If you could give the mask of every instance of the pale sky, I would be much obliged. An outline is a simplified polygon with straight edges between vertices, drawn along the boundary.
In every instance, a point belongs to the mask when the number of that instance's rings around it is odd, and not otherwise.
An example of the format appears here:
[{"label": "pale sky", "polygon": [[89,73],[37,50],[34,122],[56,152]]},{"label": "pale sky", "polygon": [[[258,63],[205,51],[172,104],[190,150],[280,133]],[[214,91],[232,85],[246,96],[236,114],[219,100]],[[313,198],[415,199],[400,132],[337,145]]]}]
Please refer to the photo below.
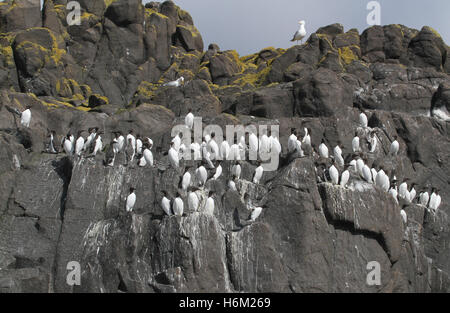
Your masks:
[{"label": "pale sky", "polygon": [[[369,0],[175,0],[174,2],[192,15],[195,24],[202,35],[206,49],[209,43],[217,43],[222,50],[233,49],[237,50],[241,56],[253,53],[270,46],[285,48],[292,46],[290,40],[297,29],[299,20],[305,20],[308,36],[322,26],[338,22],[344,25],[346,31],[352,28],[356,28],[361,32],[368,27],[366,20],[369,12],[366,8]],[[381,24],[402,24],[413,28],[420,29],[425,25],[433,27],[441,34],[445,42],[450,46],[450,0],[379,0],[381,7]]]}]

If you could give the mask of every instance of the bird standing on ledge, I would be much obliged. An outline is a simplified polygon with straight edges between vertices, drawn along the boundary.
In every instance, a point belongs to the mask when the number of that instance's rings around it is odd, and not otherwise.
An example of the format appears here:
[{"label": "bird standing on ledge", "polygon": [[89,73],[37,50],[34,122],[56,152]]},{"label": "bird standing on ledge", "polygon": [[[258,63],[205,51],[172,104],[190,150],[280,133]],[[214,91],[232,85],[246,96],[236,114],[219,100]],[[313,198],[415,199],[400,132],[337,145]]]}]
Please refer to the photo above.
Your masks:
[{"label": "bird standing on ledge", "polygon": [[304,38],[306,36],[305,21],[302,20],[302,21],[297,22],[300,24],[300,28],[299,29],[294,35],[292,40],[290,41],[292,42],[296,41],[298,45],[298,41],[300,40],[302,44],[303,37]]}]

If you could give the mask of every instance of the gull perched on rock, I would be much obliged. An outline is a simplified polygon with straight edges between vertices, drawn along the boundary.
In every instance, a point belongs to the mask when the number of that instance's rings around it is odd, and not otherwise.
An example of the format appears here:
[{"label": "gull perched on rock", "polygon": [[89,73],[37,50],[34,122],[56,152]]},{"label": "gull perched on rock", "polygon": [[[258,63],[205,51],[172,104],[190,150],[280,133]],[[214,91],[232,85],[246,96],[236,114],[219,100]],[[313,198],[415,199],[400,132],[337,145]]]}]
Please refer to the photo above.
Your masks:
[{"label": "gull perched on rock", "polygon": [[302,20],[302,21],[297,22],[300,24],[300,28],[299,29],[294,35],[291,41],[294,42],[295,40],[298,44],[299,39],[302,43],[303,38],[306,36],[305,21]]},{"label": "gull perched on rock", "polygon": [[162,86],[173,87],[178,87],[182,85],[183,83],[184,85],[184,78],[182,75],[181,77],[174,81],[169,82],[162,85]]}]

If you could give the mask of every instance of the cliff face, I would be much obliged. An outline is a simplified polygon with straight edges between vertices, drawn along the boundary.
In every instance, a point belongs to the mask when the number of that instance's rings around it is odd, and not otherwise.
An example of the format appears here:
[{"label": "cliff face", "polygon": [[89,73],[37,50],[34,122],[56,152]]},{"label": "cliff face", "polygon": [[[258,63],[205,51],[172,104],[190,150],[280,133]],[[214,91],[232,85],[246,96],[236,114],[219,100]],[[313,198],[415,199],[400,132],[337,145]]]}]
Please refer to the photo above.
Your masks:
[{"label": "cliff face", "polygon": [[[212,43],[204,53],[202,39],[189,14],[169,1],[142,6],[140,0],[79,1],[83,10],[81,25],[67,26],[65,0],[46,1],[42,13],[37,0],[15,0],[0,4],[0,291],[5,292],[315,292],[449,292],[450,284],[449,212],[450,208],[450,150],[448,114],[450,107],[450,49],[433,29],[426,27],[419,31],[399,25],[374,26],[360,34],[355,30],[344,31],[339,23],[322,28],[311,34],[306,44],[285,50],[270,48],[242,58],[233,51],[223,51]],[[443,202],[435,215],[416,203],[404,207],[409,219],[404,225],[399,206],[390,195],[352,176],[348,189],[317,182],[316,158],[283,159],[277,172],[265,172],[259,185],[251,183],[255,165],[245,161],[237,192],[227,189],[231,163],[223,161],[223,175],[200,192],[202,203],[207,197],[207,189],[216,191],[214,216],[185,209],[184,217],[167,217],[160,206],[162,189],[175,196],[182,172],[167,167],[167,153],[172,126],[181,123],[189,108],[207,124],[279,124],[284,156],[291,127],[310,127],[313,146],[317,148],[323,138],[331,150],[340,140],[344,156],[351,154],[351,143],[358,125],[359,109],[363,107],[380,141],[374,153],[370,153],[362,136],[363,153],[372,164],[381,165],[400,181],[407,176],[421,188],[438,187]],[[72,159],[64,154],[43,154],[48,128],[60,135],[96,126],[101,127],[105,144],[109,144],[111,131],[132,129],[153,139],[157,168],[126,166],[120,154],[113,168],[103,166],[104,152],[93,158]],[[243,201],[243,192],[268,205],[254,223],[248,223],[249,212]],[[73,260],[81,264],[81,285],[72,287],[66,283],[67,264]],[[367,264],[376,260],[381,266],[381,286],[370,286],[366,284]],[[23,128],[7,106],[22,110],[30,104],[33,116],[30,128]],[[125,213],[125,200],[130,186],[136,187],[137,201],[133,215]],[[397,157],[387,155],[393,136],[398,136],[400,151]],[[184,76],[186,84],[179,88],[164,87],[160,84]]]}]

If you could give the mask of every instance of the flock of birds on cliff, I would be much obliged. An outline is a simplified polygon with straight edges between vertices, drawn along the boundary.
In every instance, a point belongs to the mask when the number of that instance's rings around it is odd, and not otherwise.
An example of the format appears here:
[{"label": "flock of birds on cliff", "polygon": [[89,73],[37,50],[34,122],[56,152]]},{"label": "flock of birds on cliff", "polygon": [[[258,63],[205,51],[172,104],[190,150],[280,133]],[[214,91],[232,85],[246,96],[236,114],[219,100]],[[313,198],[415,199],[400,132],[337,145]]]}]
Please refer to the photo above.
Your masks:
[{"label": "flock of birds on cliff", "polygon": [[[374,185],[385,192],[389,193],[398,204],[412,204],[416,198],[417,193],[414,182],[408,190],[409,179],[405,178],[398,188],[396,176],[390,177],[382,165],[376,168],[368,166],[368,159],[362,151],[361,136],[368,142],[368,153],[374,153],[378,144],[376,130],[369,128],[367,115],[362,111],[359,116],[359,126],[351,143],[353,153],[346,156],[347,163],[344,159],[340,141],[331,154],[323,139],[316,152],[311,143],[311,129],[305,127],[302,134],[293,127],[287,143],[287,155],[292,159],[305,157],[305,153],[315,159],[317,179],[320,184],[326,182],[348,189],[351,176],[356,181]],[[283,151],[277,136],[266,131],[261,134],[259,140],[255,132],[250,132],[247,138],[243,136],[230,145],[225,139],[218,145],[214,133],[206,134],[201,143],[193,141],[188,148],[182,141],[183,133],[179,132],[172,140],[167,154],[170,166],[177,170],[181,170],[180,161],[188,154],[192,154],[195,160],[201,161],[192,178],[187,168],[181,180],[181,189],[185,192],[189,191],[187,203],[192,211],[199,210],[200,201],[195,191],[204,188],[208,179],[217,180],[222,174],[221,160],[232,160],[233,164],[231,169],[232,179],[228,181],[228,188],[237,192],[236,184],[240,179],[242,169],[240,163],[250,151],[257,151],[259,155],[273,151],[279,156]],[[105,153],[105,166],[114,166],[117,154],[124,153],[126,157],[126,166],[136,160],[138,167],[155,166],[152,150],[154,141],[147,137],[135,136],[132,130],[125,136],[119,131],[113,133],[111,153]],[[104,149],[101,133],[98,127],[88,128],[88,137],[83,137],[84,131],[79,131],[77,140],[70,132],[62,138],[61,147],[68,156],[75,157],[94,156]],[[161,207],[167,215],[183,216],[184,204],[180,191],[172,202],[167,192],[162,191]],[[417,199],[418,204],[427,208],[434,215],[441,204],[441,197],[436,188],[431,188],[431,196],[427,189],[423,188]],[[7,106],[9,111],[20,116],[22,127],[30,127],[31,117],[31,107],[29,106],[22,112]],[[247,193],[244,199],[251,213],[249,221],[254,221],[261,213],[264,206],[252,206]],[[203,210],[209,214],[213,214],[215,206],[213,191],[209,191]],[[126,200],[126,211],[131,213],[136,203],[135,188],[131,188]],[[264,172],[262,160],[256,160],[257,165],[253,177],[253,184],[259,184]],[[46,152],[51,153],[58,153],[54,131],[50,131]],[[395,135],[390,145],[389,156],[396,157],[401,147]],[[191,109],[185,117],[185,127],[192,130],[194,123],[194,116]],[[406,224],[407,218],[406,212],[401,208],[400,213]],[[194,181],[198,182],[198,187],[193,186]],[[179,79],[169,86],[178,84]]]},{"label": "flock of birds on cliff", "polygon": [[[311,129],[305,127],[303,133],[292,127],[287,144],[287,154],[291,160],[305,157],[305,152],[315,159],[318,183],[327,182],[347,189],[351,176],[356,181],[374,185],[392,196],[397,204],[412,204],[416,198],[417,193],[414,182],[408,191],[409,179],[405,178],[398,187],[396,176],[391,177],[382,166],[370,167],[362,149],[360,133],[368,143],[368,152],[373,154],[377,147],[378,141],[376,131],[368,127],[368,117],[362,111],[359,116],[359,126],[351,143],[353,154],[347,155],[347,163],[344,159],[340,141],[331,154],[323,139],[316,152],[311,145]],[[201,201],[195,192],[200,189],[192,185],[195,179],[199,187],[204,189],[208,179],[217,180],[222,174],[221,160],[230,160],[234,162],[231,169],[232,179],[228,181],[228,188],[237,192],[236,182],[240,180],[242,170],[240,161],[245,159],[246,152],[252,151],[259,155],[273,151],[279,156],[282,152],[282,147],[276,135],[265,132],[259,138],[251,131],[247,137],[235,138],[235,142],[230,144],[225,139],[218,145],[214,132],[204,136],[201,143],[192,140],[189,147],[182,143],[183,133],[177,134],[172,140],[167,154],[171,166],[176,169],[180,169],[180,161],[188,154],[192,154],[194,160],[201,160],[201,164],[196,169],[192,178],[188,166],[181,180],[181,189],[185,192],[189,191],[187,201],[190,209],[197,212]],[[152,150],[154,142],[148,137],[144,138],[130,130],[126,136],[120,131],[114,132],[110,153],[106,153],[105,166],[114,166],[117,155],[124,152],[127,166],[136,160],[139,167],[155,166]],[[77,140],[70,132],[62,138],[61,147],[67,155],[72,157],[95,156],[104,149],[102,138],[98,127],[88,128],[88,135],[83,137],[84,131],[79,131]],[[167,215],[183,216],[184,204],[180,191],[175,198],[171,201],[167,192],[162,190],[161,207]],[[434,215],[441,204],[441,198],[436,188],[431,188],[431,196],[425,187],[417,198],[418,204],[425,207]],[[31,116],[31,105],[22,112],[7,106],[9,111],[20,116],[22,126],[30,128]],[[255,221],[265,207],[252,205],[247,193],[243,199],[251,213],[249,221]],[[136,201],[135,187],[131,187],[126,200],[126,212],[133,211]],[[209,191],[203,210],[208,214],[213,214],[215,206],[213,191]],[[253,184],[259,184],[264,172],[264,168],[261,160],[256,160],[257,165],[253,177]],[[50,130],[47,148],[47,153],[59,153],[55,143],[56,133]],[[300,28],[294,35],[291,41],[302,41],[306,34],[305,21],[299,21]],[[395,135],[389,150],[389,156],[396,157],[401,147]],[[190,109],[185,118],[185,126],[192,130],[195,117]],[[181,77],[176,80],[163,84],[164,87],[180,87],[185,79]],[[401,208],[400,213],[405,224],[407,221],[407,213]]]}]

